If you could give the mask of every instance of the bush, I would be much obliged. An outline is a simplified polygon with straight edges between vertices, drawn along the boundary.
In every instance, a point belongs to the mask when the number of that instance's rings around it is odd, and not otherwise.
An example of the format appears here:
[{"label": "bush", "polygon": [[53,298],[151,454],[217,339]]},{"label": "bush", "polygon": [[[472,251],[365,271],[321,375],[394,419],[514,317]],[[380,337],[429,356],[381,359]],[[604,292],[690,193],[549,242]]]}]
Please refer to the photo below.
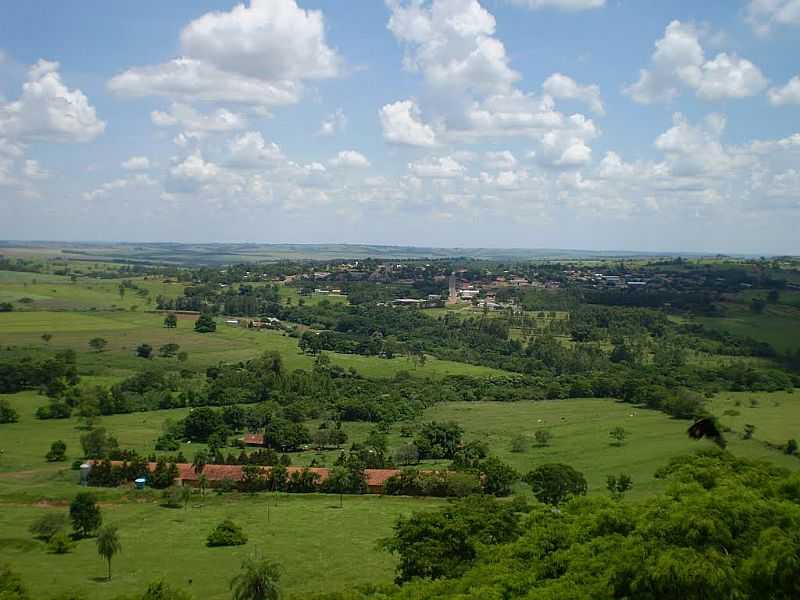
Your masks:
[{"label": "bush", "polygon": [[50,552],[57,554],[66,554],[70,552],[75,544],[65,532],[58,532],[49,540],[48,545]]},{"label": "bush", "polygon": [[791,455],[796,455],[798,448],[798,444],[795,439],[791,439],[787,442],[785,450],[786,454]]},{"label": "bush", "polygon": [[65,514],[61,513],[50,513],[44,515],[38,519],[30,526],[29,531],[36,537],[44,541],[48,541],[56,535],[64,530],[67,524],[67,518]]},{"label": "bush", "polygon": [[55,440],[51,445],[50,449],[46,455],[46,460],[49,462],[60,462],[66,460],[66,443],[61,440]]},{"label": "bush", "polygon": [[199,333],[208,333],[216,331],[216,323],[211,315],[205,314],[201,314],[195,323],[194,330]]},{"label": "bush", "polygon": [[244,545],[247,541],[247,537],[239,526],[234,523],[230,520],[226,519],[215,528],[209,535],[207,539],[207,546],[212,547],[218,547]]},{"label": "bush", "polygon": [[0,423],[14,423],[18,421],[18,414],[16,410],[12,407],[8,401],[4,399],[0,399]]},{"label": "bush", "polygon": [[553,438],[552,433],[548,430],[544,429],[540,429],[535,432],[534,436],[538,446],[543,447],[548,446]]},{"label": "bush", "polygon": [[523,478],[532,488],[534,495],[541,502],[546,504],[557,505],[572,497],[585,495],[587,491],[587,484],[583,475],[567,464],[544,464],[529,473]]},{"label": "bush", "polygon": [[528,439],[526,436],[519,434],[513,437],[511,441],[511,453],[524,453],[528,451],[529,444]]}]

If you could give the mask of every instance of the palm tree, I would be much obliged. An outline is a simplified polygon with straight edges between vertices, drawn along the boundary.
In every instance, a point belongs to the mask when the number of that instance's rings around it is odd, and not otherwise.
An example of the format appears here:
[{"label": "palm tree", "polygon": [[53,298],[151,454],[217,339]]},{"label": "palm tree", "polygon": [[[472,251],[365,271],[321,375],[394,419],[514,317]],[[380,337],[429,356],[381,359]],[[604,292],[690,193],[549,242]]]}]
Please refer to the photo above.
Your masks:
[{"label": "palm tree", "polygon": [[117,527],[113,525],[107,525],[100,529],[96,542],[98,553],[107,560],[108,568],[108,580],[111,581],[111,560],[114,555],[120,552],[122,548],[120,541]]},{"label": "palm tree", "polygon": [[281,567],[278,563],[256,556],[248,558],[242,563],[241,572],[231,580],[230,585],[233,600],[277,600],[281,597],[280,584]]}]

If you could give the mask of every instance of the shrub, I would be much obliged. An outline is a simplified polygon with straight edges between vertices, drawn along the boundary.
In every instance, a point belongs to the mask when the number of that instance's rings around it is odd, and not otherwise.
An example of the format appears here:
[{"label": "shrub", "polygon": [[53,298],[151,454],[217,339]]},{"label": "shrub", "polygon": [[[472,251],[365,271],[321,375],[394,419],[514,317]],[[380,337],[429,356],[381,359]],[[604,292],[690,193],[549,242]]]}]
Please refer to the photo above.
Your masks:
[{"label": "shrub", "polygon": [[61,440],[55,440],[51,445],[50,449],[46,455],[46,460],[49,462],[58,462],[66,460],[66,443]]},{"label": "shrub", "polygon": [[526,436],[519,434],[513,437],[511,441],[511,453],[523,453],[527,452],[529,444]]},{"label": "shrub", "polygon": [[74,543],[66,533],[62,531],[55,534],[48,542],[48,547],[51,552],[55,554],[67,554],[72,550]]},{"label": "shrub", "polygon": [[208,333],[216,331],[216,323],[211,315],[205,314],[201,314],[195,323],[194,330],[199,333]]},{"label": "shrub", "polygon": [[218,547],[244,545],[247,541],[247,537],[239,526],[234,523],[229,519],[226,519],[215,528],[209,535],[207,539],[207,546],[212,547]]},{"label": "shrub", "polygon": [[524,479],[532,488],[534,495],[542,503],[557,505],[572,497],[585,495],[587,491],[587,484],[584,476],[569,465],[561,464],[545,464],[528,473]]},{"label": "shrub", "polygon": [[62,513],[48,513],[39,518],[30,526],[29,531],[36,537],[44,541],[48,541],[58,533],[63,531],[67,524],[67,517]]},{"label": "shrub", "polygon": [[14,423],[18,421],[18,414],[16,410],[12,407],[8,401],[4,399],[0,399],[0,423]]},{"label": "shrub", "polygon": [[544,447],[549,445],[552,439],[552,433],[548,430],[544,429],[540,429],[535,432],[534,436],[538,446]]},{"label": "shrub", "polygon": [[786,454],[793,455],[797,453],[798,448],[798,444],[795,439],[791,439],[787,442],[785,450]]}]

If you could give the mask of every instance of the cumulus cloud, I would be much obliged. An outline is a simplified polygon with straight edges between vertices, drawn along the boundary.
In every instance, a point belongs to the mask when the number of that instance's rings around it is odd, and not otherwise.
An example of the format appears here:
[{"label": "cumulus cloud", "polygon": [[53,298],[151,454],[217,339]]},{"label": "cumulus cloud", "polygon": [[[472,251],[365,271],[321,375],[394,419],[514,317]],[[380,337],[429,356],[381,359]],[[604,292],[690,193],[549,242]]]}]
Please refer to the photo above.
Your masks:
[{"label": "cumulus cloud", "polygon": [[[566,166],[584,161],[587,156],[588,142],[599,133],[591,120],[579,115],[568,117],[556,109],[553,95],[527,93],[516,87],[520,76],[511,67],[504,45],[495,35],[496,22],[493,16],[475,0],[435,0],[431,2],[388,0],[391,16],[387,27],[406,48],[404,64],[408,69],[420,72],[429,86],[436,142],[475,142],[488,138],[525,136],[538,145],[549,144],[539,155],[552,165]],[[384,106],[382,113],[395,113],[400,123],[395,128],[383,127],[388,140],[387,129],[396,140],[407,134],[409,121],[419,122],[419,106],[407,102]],[[547,86],[565,96],[569,95],[587,101],[598,109],[599,91],[589,86],[581,86],[567,78],[554,78]],[[425,145],[433,145],[434,127],[428,127]],[[382,121],[388,121],[387,114],[382,114]]]},{"label": "cumulus cloud", "polygon": [[337,111],[327,116],[321,123],[318,135],[325,137],[331,137],[341,132],[346,128],[347,120],[345,115],[342,109],[338,109]]},{"label": "cumulus cloud", "polygon": [[231,140],[228,145],[228,163],[233,166],[245,168],[258,168],[266,164],[284,160],[284,156],[279,146],[273,142],[267,143],[260,132],[250,131],[242,134]]},{"label": "cumulus cloud", "polygon": [[369,161],[362,153],[352,150],[340,151],[337,156],[329,161],[329,165],[336,167],[366,168],[371,166]]},{"label": "cumulus cloud", "polygon": [[770,103],[776,106],[791,104],[800,104],[800,76],[795,76],[789,80],[786,85],[779,87],[774,87],[769,90],[768,95]]},{"label": "cumulus cloud", "polygon": [[95,109],[80,89],[69,90],[64,84],[58,71],[60,63],[40,60],[30,68],[19,99],[6,104],[0,103],[0,136],[24,141],[79,142],[90,142],[105,131],[105,122],[97,118]]},{"label": "cumulus cloud", "polygon": [[508,0],[513,4],[536,10],[539,9],[551,8],[574,12],[592,9],[601,8],[605,6],[605,0]]},{"label": "cumulus cloud", "polygon": [[405,60],[406,67],[411,70],[419,70],[430,85],[452,92],[458,90],[473,90],[485,93],[498,92],[508,90],[510,85],[520,77],[509,65],[504,45],[494,37],[496,23],[493,15],[484,9],[477,0],[434,0],[429,8],[416,1],[405,3],[398,0],[388,0],[387,4],[392,12],[388,27],[398,40],[408,44]]},{"label": "cumulus cloud", "polygon": [[37,160],[27,159],[24,164],[24,175],[28,178],[34,180],[43,180],[50,177],[50,173],[41,167]]},{"label": "cumulus cloud", "polygon": [[599,86],[595,85],[580,85],[571,78],[560,73],[553,73],[543,84],[543,89],[545,93],[555,98],[560,98],[573,99],[585,103],[593,113],[600,115],[606,114],[604,108]]},{"label": "cumulus cloud", "polygon": [[189,23],[181,32],[180,41],[182,56],[161,64],[132,68],[109,80],[109,88],[116,93],[134,96],[160,95],[187,101],[193,100],[244,103],[266,108],[298,102],[304,81],[334,77],[339,74],[341,58],[326,42],[323,13],[319,11],[301,9],[295,0],[251,0],[250,4],[239,4],[229,11],[210,12]]},{"label": "cumulus cloud", "polygon": [[761,92],[767,85],[767,81],[757,66],[745,59],[732,54],[720,53],[712,60],[706,60],[697,29],[694,25],[675,20],[668,25],[662,38],[656,41],[650,66],[640,71],[639,80],[626,88],[625,92],[637,102],[646,104],[669,101],[677,97],[683,88],[693,89],[699,98],[710,101],[753,96]]},{"label": "cumulus cloud", "polygon": [[379,111],[379,115],[384,138],[391,143],[414,146],[431,147],[437,144],[435,132],[431,126],[422,122],[420,109],[414,100],[405,100],[383,106]]},{"label": "cumulus cloud", "polygon": [[152,111],[150,116],[153,123],[160,127],[178,127],[190,132],[222,132],[243,129],[247,124],[247,120],[243,115],[220,108],[205,114],[186,104],[180,103],[173,103],[169,112],[159,111]]},{"label": "cumulus cloud", "polygon": [[144,156],[132,156],[121,164],[123,169],[133,171],[146,170],[150,168],[150,162],[148,158]]},{"label": "cumulus cloud", "polygon": [[746,19],[758,34],[765,35],[769,33],[774,26],[800,26],[800,0],[750,0],[746,10]]},{"label": "cumulus cloud", "polygon": [[465,167],[450,156],[434,157],[414,162],[409,163],[408,168],[415,176],[426,178],[454,178],[463,175],[466,171]]}]

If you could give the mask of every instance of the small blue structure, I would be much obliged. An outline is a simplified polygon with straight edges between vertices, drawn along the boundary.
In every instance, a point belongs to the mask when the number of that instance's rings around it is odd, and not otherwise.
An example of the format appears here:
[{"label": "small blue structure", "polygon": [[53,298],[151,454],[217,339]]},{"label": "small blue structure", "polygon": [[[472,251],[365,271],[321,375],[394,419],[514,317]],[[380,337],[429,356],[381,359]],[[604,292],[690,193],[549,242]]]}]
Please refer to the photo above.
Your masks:
[{"label": "small blue structure", "polygon": [[143,490],[145,487],[146,483],[146,479],[144,478],[138,478],[134,480],[134,483],[135,489],[139,490]]}]

